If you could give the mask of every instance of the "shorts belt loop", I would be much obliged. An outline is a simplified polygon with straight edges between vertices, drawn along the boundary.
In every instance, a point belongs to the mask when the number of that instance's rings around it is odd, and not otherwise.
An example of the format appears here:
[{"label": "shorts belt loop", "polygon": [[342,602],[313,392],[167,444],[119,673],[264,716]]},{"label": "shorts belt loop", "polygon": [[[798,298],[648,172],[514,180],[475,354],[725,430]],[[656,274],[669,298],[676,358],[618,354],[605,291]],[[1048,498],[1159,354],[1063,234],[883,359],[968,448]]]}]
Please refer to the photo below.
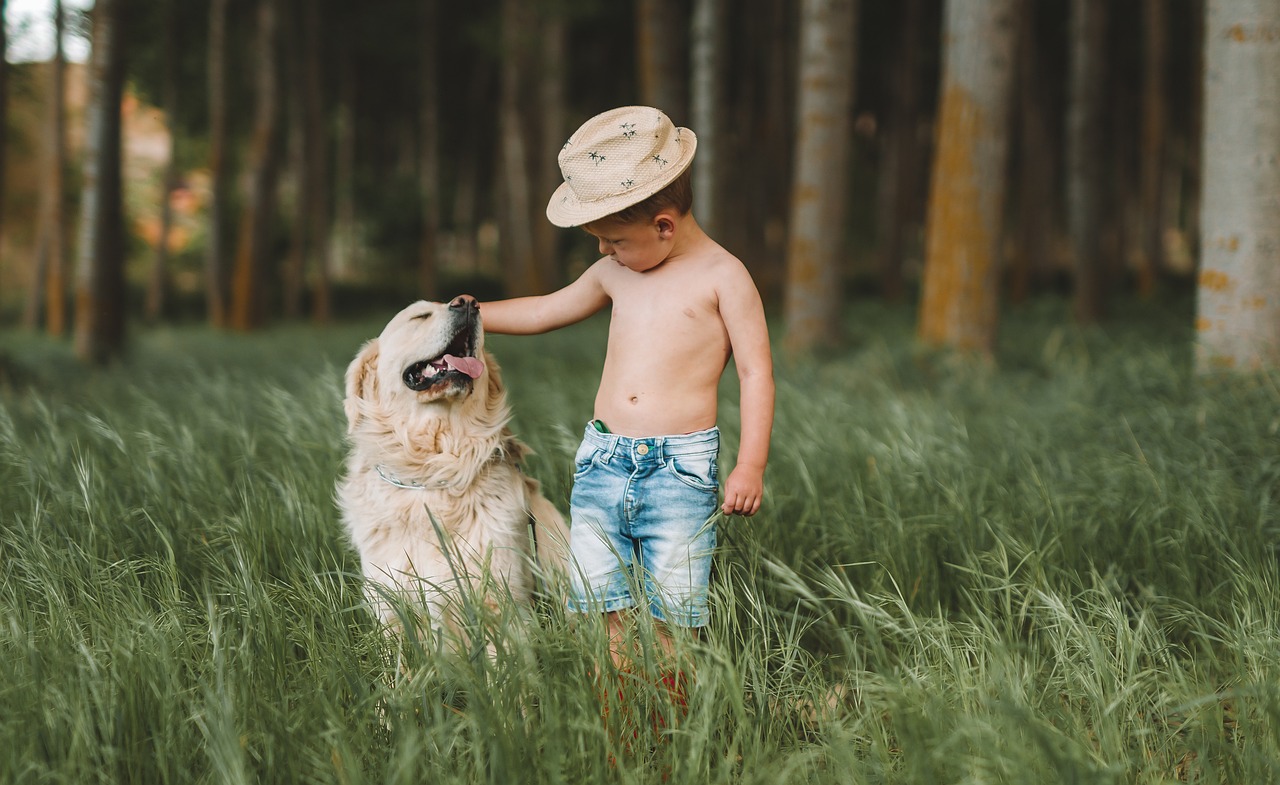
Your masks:
[{"label": "shorts belt loop", "polygon": [[654,440],[654,449],[658,455],[654,456],[660,465],[665,465],[666,460],[665,449],[665,438],[659,437]]}]

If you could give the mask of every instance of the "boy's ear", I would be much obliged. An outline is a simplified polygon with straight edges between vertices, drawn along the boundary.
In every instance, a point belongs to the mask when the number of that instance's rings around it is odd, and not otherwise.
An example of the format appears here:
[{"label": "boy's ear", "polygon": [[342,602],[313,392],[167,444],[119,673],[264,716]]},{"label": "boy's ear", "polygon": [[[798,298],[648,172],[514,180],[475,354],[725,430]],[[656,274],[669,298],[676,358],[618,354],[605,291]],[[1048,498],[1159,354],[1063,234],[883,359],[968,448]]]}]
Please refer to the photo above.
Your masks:
[{"label": "boy's ear", "polygon": [[669,239],[674,232],[676,224],[675,219],[666,211],[661,211],[653,219],[655,228],[657,229],[660,239]]}]

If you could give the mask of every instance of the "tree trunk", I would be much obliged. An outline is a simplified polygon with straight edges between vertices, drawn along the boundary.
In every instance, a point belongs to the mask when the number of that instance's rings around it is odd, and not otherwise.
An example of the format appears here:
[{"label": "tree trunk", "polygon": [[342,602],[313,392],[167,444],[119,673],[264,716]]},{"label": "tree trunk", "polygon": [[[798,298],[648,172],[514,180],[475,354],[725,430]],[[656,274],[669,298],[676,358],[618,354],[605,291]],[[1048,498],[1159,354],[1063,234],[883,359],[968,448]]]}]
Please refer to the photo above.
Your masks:
[{"label": "tree trunk", "polygon": [[177,37],[178,33],[177,10],[172,4],[166,4],[162,12],[164,16],[163,48],[162,105],[169,131],[169,152],[162,189],[160,229],[148,282],[145,309],[146,317],[153,323],[162,319],[165,310],[169,285],[168,262],[169,241],[173,216],[171,197],[179,183],[178,138],[177,122],[178,110]]},{"label": "tree trunk", "polygon": [[948,0],[946,8],[940,117],[937,133],[937,150],[931,186],[919,334],[924,342],[988,355],[993,351],[998,317],[999,255],[1007,173],[1009,112],[1012,83],[1017,3],[1013,0]]},{"label": "tree trunk", "polygon": [[1072,0],[1070,14],[1070,41],[1071,61],[1068,82],[1067,126],[1066,130],[1067,214],[1074,273],[1074,311],[1076,320],[1083,325],[1097,322],[1103,314],[1101,222],[1104,197],[1103,107],[1106,94],[1104,59],[1106,0]]},{"label": "tree trunk", "polygon": [[555,153],[574,129],[567,128],[567,65],[568,29],[563,10],[545,8],[541,13],[542,36],[539,87],[540,142],[536,158],[536,195],[531,201],[535,246],[535,261],[538,279],[546,290],[558,288],[563,278],[563,267],[560,263],[559,241],[565,234],[543,217],[542,206],[562,180]]},{"label": "tree trunk", "polygon": [[418,265],[419,293],[423,298],[437,300],[442,298],[439,280],[439,238],[441,218],[440,197],[440,132],[439,49],[442,38],[439,32],[439,0],[421,0],[422,28],[419,44],[420,58],[420,116],[419,193],[421,212],[421,230]]},{"label": "tree trunk", "polygon": [[519,103],[524,87],[522,73],[525,69],[528,22],[525,5],[519,0],[504,0],[502,6],[502,73],[500,97],[500,132],[502,213],[502,243],[504,250],[504,276],[508,295],[530,295],[541,291],[534,260],[534,243],[531,216],[531,186],[525,137],[526,129]]},{"label": "tree trunk", "polygon": [[725,0],[694,0],[691,30],[691,125],[698,138],[697,154],[692,165],[694,212],[700,225],[714,237],[719,235],[719,217],[718,159],[722,144],[719,122],[722,112],[724,86],[725,38]]},{"label": "tree trunk", "polygon": [[308,206],[308,230],[311,240],[314,276],[311,315],[314,322],[322,324],[329,322],[332,317],[331,271],[332,233],[330,204],[331,188],[329,177],[329,134],[326,119],[323,67],[320,40],[321,20],[319,2],[307,2],[303,10],[304,90],[306,119],[304,131],[312,187],[303,196]]},{"label": "tree trunk", "polygon": [[[0,128],[7,129],[9,120],[9,65],[7,59],[8,46],[7,31],[7,0],[0,0]],[[0,253],[4,247],[4,213],[5,201],[2,194],[7,193],[7,170],[6,145],[0,143]]]},{"label": "tree trunk", "polygon": [[1247,371],[1280,368],[1280,78],[1280,3],[1275,0],[1208,0],[1205,25],[1204,148],[1202,228],[1203,247],[1198,289],[1196,366],[1201,373],[1223,370]]},{"label": "tree trunk", "polygon": [[801,57],[798,76],[797,135],[787,252],[786,323],[785,338],[789,352],[802,352],[839,341],[842,267],[846,259],[844,210],[849,186],[850,118],[855,81],[854,36],[857,10],[855,0],[804,0],[801,6]]},{"label": "tree trunk", "polygon": [[226,32],[229,0],[211,0],[208,63],[210,128],[209,168],[211,176],[206,247],[206,281],[207,313],[210,324],[218,328],[226,327],[229,314],[229,268],[226,245],[227,227],[226,211],[228,207],[231,182],[228,152],[227,91],[227,41]]},{"label": "tree trunk", "polygon": [[314,0],[303,0],[302,3],[292,3],[283,21],[285,64],[287,83],[293,87],[284,91],[288,125],[288,175],[292,183],[293,196],[291,229],[288,248],[282,268],[281,282],[283,299],[283,313],[286,319],[297,320],[303,315],[305,307],[307,262],[314,244],[309,228],[311,194],[316,188],[309,147],[313,134],[307,126],[305,81],[304,16],[314,4]]},{"label": "tree trunk", "polygon": [[343,41],[338,80],[335,176],[334,180],[336,223],[333,234],[333,276],[340,281],[349,281],[354,277],[356,264],[355,155],[356,151],[355,106],[357,91],[354,77],[350,41]]},{"label": "tree trunk", "polygon": [[125,0],[98,0],[94,9],[94,25],[89,81],[91,98],[86,110],[86,132],[79,244],[76,271],[76,305],[75,352],[84,362],[103,363],[123,352],[125,334],[123,221],[121,155],[121,106],[124,84],[124,24]]},{"label": "tree trunk", "polygon": [[255,121],[249,151],[249,193],[240,221],[233,277],[230,325],[233,329],[247,331],[260,327],[265,316],[264,281],[270,248],[271,231],[274,215],[276,186],[279,166],[276,140],[279,122],[279,97],[277,67],[277,37],[278,17],[277,0],[260,0],[258,11],[258,50]]},{"label": "tree trunk", "polygon": [[661,109],[678,125],[685,125],[686,103],[682,62],[685,3],[675,0],[635,0],[638,72],[641,101],[645,104]]},{"label": "tree trunk", "polygon": [[891,93],[888,117],[881,145],[882,160],[877,181],[877,225],[879,272],[882,296],[890,302],[900,302],[904,296],[903,267],[907,236],[914,210],[921,161],[915,132],[919,121],[919,52],[921,48],[922,0],[905,0],[901,7],[896,57],[891,67]]},{"label": "tree trunk", "polygon": [[1143,10],[1144,52],[1142,84],[1142,143],[1140,149],[1140,222],[1139,261],[1137,273],[1137,289],[1141,296],[1148,297],[1154,292],[1159,272],[1163,268],[1164,182],[1166,135],[1166,71],[1168,40],[1167,0],[1144,0]]},{"label": "tree trunk", "polygon": [[[48,89],[48,111],[44,133],[45,141],[45,170],[41,190],[41,201],[33,279],[34,295],[28,303],[39,303],[39,294],[43,292],[45,325],[49,334],[56,337],[64,336],[68,330],[67,297],[68,286],[67,271],[65,198],[66,146],[66,94],[65,85],[66,61],[62,43],[65,26],[65,13],[61,0],[55,0],[53,11],[55,48],[50,70],[51,79]],[[34,325],[39,322],[38,307],[28,315],[27,324]]]},{"label": "tree trunk", "polygon": [[1020,10],[1019,72],[1018,77],[1019,108],[1018,211],[1017,250],[1013,260],[1010,278],[1010,302],[1021,303],[1030,296],[1033,279],[1046,268],[1052,245],[1055,183],[1054,149],[1050,134],[1043,58],[1037,47],[1035,17],[1039,4],[1025,1]]}]

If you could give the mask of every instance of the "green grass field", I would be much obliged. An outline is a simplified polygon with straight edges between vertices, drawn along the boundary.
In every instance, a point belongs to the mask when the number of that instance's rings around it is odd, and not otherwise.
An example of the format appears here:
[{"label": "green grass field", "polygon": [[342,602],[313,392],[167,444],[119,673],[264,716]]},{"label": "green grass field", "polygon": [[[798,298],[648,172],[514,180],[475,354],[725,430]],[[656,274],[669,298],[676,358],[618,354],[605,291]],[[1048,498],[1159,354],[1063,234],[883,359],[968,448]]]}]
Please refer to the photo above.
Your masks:
[{"label": "green grass field", "polygon": [[[656,732],[644,718],[661,696],[638,678],[627,706],[640,729],[629,739],[605,732],[590,674],[605,646],[598,625],[571,625],[559,608],[540,606],[532,625],[478,614],[475,631],[493,641],[497,656],[448,656],[424,635],[388,643],[363,607],[357,560],[339,526],[332,493],[343,455],[342,370],[377,322],[322,329],[285,326],[251,338],[187,328],[135,333],[132,359],[108,371],[78,368],[66,346],[13,332],[0,333],[11,380],[0,387],[0,783],[592,783],[597,782],[752,783],[1265,783],[1280,777],[1280,375],[1199,383],[1191,374],[1188,308],[1132,306],[1103,332],[1068,327],[1063,303],[1043,302],[1005,314],[998,368],[973,368],[913,347],[911,313],[868,303],[851,307],[852,348],[814,361],[778,360],[777,418],[765,509],[756,518],[721,520],[713,625],[690,647],[698,665],[689,714],[673,731]],[[605,336],[601,321],[546,336],[489,340],[505,370],[518,432],[538,453],[527,466],[566,509],[572,450],[590,409]],[[728,462],[737,446],[736,385],[727,374],[721,411]]]}]

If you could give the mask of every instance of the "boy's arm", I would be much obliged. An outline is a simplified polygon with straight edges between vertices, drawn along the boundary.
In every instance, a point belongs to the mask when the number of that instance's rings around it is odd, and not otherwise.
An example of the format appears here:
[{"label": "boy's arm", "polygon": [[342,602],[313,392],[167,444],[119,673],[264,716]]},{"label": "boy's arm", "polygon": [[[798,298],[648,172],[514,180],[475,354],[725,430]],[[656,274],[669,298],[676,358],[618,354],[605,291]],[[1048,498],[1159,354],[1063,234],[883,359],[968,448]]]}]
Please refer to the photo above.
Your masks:
[{"label": "boy's arm", "polygon": [[775,394],[770,346],[762,301],[746,269],[741,267],[741,275],[734,275],[719,286],[721,314],[728,334],[740,382],[741,437],[736,465],[725,482],[722,509],[725,514],[753,515],[761,506],[763,494],[763,477],[768,455],[773,419]]},{"label": "boy's arm", "polygon": [[479,303],[483,328],[489,333],[526,335],[547,332],[580,321],[597,312],[610,301],[600,281],[599,271],[600,263],[596,262],[577,279],[560,290],[544,295],[524,297]]}]

